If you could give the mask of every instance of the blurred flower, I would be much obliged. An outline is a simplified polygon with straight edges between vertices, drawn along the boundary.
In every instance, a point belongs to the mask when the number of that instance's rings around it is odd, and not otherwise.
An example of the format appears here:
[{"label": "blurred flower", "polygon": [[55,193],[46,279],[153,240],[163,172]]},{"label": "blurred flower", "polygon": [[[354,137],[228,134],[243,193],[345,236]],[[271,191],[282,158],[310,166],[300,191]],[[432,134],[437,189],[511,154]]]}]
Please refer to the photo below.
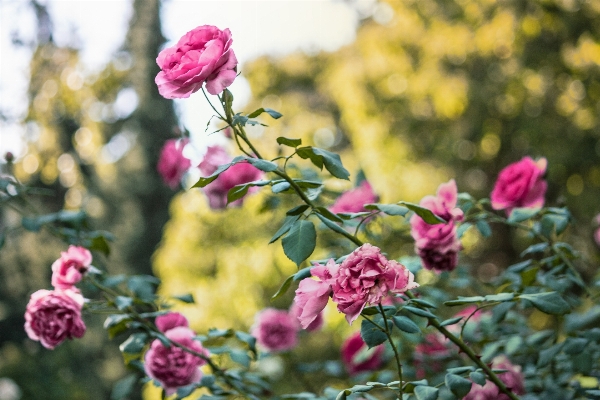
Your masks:
[{"label": "blurred flower", "polygon": [[31,295],[30,300],[26,308],[25,319],[25,330],[30,339],[40,342],[45,347],[49,349],[53,349],[65,340],[75,338],[80,338],[84,335],[86,327],[81,317],[81,310],[84,303],[84,299],[82,295],[74,290],[39,290]]},{"label": "blurred flower", "polygon": [[444,366],[441,360],[449,356],[450,355],[450,351],[446,345],[448,341],[443,335],[438,332],[430,333],[425,336],[423,341],[415,346],[414,359],[415,372],[417,379],[423,379],[430,373],[437,373],[442,371]]},{"label": "blurred flower", "polygon": [[169,312],[163,315],[157,316],[155,320],[155,324],[159,331],[164,333],[171,329],[178,327],[189,327],[189,323],[185,316],[179,313],[175,312]]},{"label": "blurred flower", "polygon": [[178,186],[184,173],[190,168],[191,162],[183,154],[183,149],[189,140],[187,139],[171,139],[166,141],[160,153],[157,169],[163,180],[168,186],[174,189]]},{"label": "blurred flower", "polygon": [[[497,356],[492,361],[492,369],[508,370],[502,373],[497,373],[499,379],[506,385],[509,390],[518,395],[525,395],[524,381],[520,366],[512,364],[505,356]],[[473,385],[471,390],[464,398],[464,400],[510,400],[510,397],[505,394],[500,392],[497,386],[492,381],[487,381],[485,386]]]},{"label": "blurred flower", "polygon": [[71,288],[82,279],[83,275],[88,271],[92,261],[92,256],[89,250],[82,247],[70,245],[66,252],[61,252],[61,257],[52,264],[52,272],[53,270],[51,281],[53,286],[57,289],[69,289]]},{"label": "blurred flower", "polygon": [[491,195],[491,204],[493,209],[498,210],[505,209],[508,216],[514,207],[543,207],[547,184],[543,179],[544,174],[547,166],[547,160],[544,158],[535,161],[530,157],[526,156],[519,161],[508,165],[501,171],[494,185]]},{"label": "blurred flower", "polygon": [[12,379],[5,377],[0,378],[0,400],[20,400],[22,393],[19,387]]},{"label": "blurred flower", "polygon": [[411,234],[415,240],[415,250],[420,257],[425,268],[439,272],[444,271],[451,271],[456,267],[458,259],[458,252],[463,248],[456,234],[455,221],[460,221],[463,217],[462,211],[456,207],[457,201],[457,188],[454,179],[439,186],[437,192],[437,196],[426,196],[421,200],[420,205],[431,210],[435,214],[448,222],[430,225],[416,214],[411,217]]},{"label": "blurred flower", "polygon": [[295,295],[294,302],[295,309],[293,314],[297,317],[303,329],[309,329],[318,320],[332,293],[332,283],[337,273],[339,267],[332,258],[325,265],[317,264],[311,269],[311,276],[319,278],[319,280],[307,279],[303,279],[300,283]]},{"label": "blurred flower", "polygon": [[155,79],[160,94],[167,99],[186,98],[202,88],[205,81],[207,91],[211,94],[216,95],[232,84],[236,76],[237,59],[231,47],[232,41],[230,29],[220,30],[216,26],[204,25],[195,28],[187,33],[178,41],[176,45],[165,49],[160,52],[156,61],[161,70],[157,75]]},{"label": "blurred flower", "polygon": [[295,318],[291,314],[284,310],[279,310],[272,308],[266,308],[259,312],[255,318],[255,323],[250,333],[257,339],[257,343],[270,352],[279,352],[289,350],[295,347],[297,343],[298,324]]},{"label": "blurred flower", "polygon": [[[167,347],[157,338],[151,344],[150,348],[146,353],[144,357],[144,369],[147,375],[153,379],[159,382],[164,389],[167,396],[174,394],[179,387],[186,386],[200,381],[202,377],[202,373],[199,367],[207,362],[202,358],[174,345]],[[210,353],[196,340],[194,340],[195,334],[192,330],[184,326],[177,326],[164,332],[165,336],[170,340],[183,346],[195,352],[208,357]]]},{"label": "blurred flower", "polygon": [[349,374],[354,375],[361,372],[377,370],[383,363],[384,345],[379,345],[369,349],[368,347],[361,337],[360,332],[356,332],[345,340],[341,348],[341,358]]},{"label": "blurred flower", "polygon": [[356,213],[366,211],[363,205],[367,204],[377,202],[378,198],[368,181],[363,180],[359,186],[342,194],[336,199],[335,203],[331,206],[330,211],[334,213]]},{"label": "blurred flower", "polygon": [[[237,185],[254,181],[260,179],[264,173],[247,162],[243,161],[230,166],[227,170],[223,172],[212,182],[203,188],[204,191],[208,198],[210,207],[214,209],[224,209],[227,205],[227,194],[230,189]],[[207,176],[215,172],[220,165],[230,163],[232,159],[221,146],[216,145],[208,147],[207,152],[203,160],[199,166],[203,175]],[[243,202],[243,197],[230,203],[231,205],[240,206]],[[258,191],[259,187],[251,187],[247,193],[252,193]]]},{"label": "blurred flower", "polygon": [[387,260],[378,247],[366,243],[354,251],[342,262],[332,283],[333,294],[332,298],[337,304],[338,310],[346,315],[347,321],[351,324],[362,311],[366,304],[377,304],[390,293],[400,293],[419,286],[414,280],[414,275],[403,265],[393,260]]}]

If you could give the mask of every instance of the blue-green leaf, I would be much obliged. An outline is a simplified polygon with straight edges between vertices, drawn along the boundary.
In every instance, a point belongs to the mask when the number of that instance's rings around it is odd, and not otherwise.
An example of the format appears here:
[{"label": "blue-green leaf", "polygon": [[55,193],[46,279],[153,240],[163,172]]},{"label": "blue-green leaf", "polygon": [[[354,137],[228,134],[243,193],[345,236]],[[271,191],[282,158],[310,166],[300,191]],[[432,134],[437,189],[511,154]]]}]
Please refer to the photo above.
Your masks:
[{"label": "blue-green leaf", "polygon": [[407,317],[403,316],[394,316],[393,319],[394,324],[401,330],[408,333],[416,333],[420,332],[420,328],[411,320]]},{"label": "blue-green leaf", "polygon": [[283,249],[286,256],[298,266],[311,255],[315,248],[316,244],[316,231],[314,225],[311,221],[303,220],[294,223],[287,234],[282,241]]},{"label": "blue-green leaf", "polygon": [[414,391],[415,397],[416,395],[417,400],[435,400],[438,398],[438,394],[439,390],[437,388],[428,386],[415,386]]},{"label": "blue-green leaf", "polygon": [[447,374],[445,377],[445,384],[452,393],[459,398],[463,398],[467,394],[470,392],[472,384],[470,380],[454,374]]},{"label": "blue-green leaf", "polygon": [[385,333],[381,331],[381,329],[368,320],[364,319],[361,324],[361,336],[363,340],[367,345],[369,349],[374,347],[383,343],[388,339]]},{"label": "blue-green leaf", "polygon": [[557,292],[544,292],[546,293],[528,294],[521,294],[519,298],[527,300],[531,302],[536,308],[545,313],[549,314],[560,315],[568,313],[572,310],[569,305]]},{"label": "blue-green leaf", "polygon": [[403,205],[412,211],[424,220],[427,224],[435,224],[446,223],[447,221],[436,215],[430,210],[419,205],[407,202],[402,201],[397,204]]},{"label": "blue-green leaf", "polygon": [[283,145],[290,147],[297,147],[301,145],[302,141],[301,139],[295,139],[283,137],[279,137],[276,139],[278,144]]}]

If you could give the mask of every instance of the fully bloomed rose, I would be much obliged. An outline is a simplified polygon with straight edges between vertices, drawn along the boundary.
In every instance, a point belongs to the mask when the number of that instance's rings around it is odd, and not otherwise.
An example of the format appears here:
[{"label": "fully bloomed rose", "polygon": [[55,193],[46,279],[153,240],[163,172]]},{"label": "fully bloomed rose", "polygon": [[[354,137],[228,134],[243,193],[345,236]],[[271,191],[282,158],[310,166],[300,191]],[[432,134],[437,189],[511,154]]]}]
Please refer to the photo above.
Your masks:
[{"label": "fully bloomed rose", "polygon": [[156,61],[161,70],[157,75],[155,79],[160,94],[167,99],[186,98],[201,89],[205,82],[208,93],[215,95],[220,93],[226,88],[232,84],[236,76],[237,59],[231,47],[232,41],[230,29],[221,30],[214,26],[202,25],[188,32],[179,40],[175,46],[164,49],[159,54]]},{"label": "fully bloomed rose", "polygon": [[[224,209],[227,205],[227,194],[230,189],[237,185],[254,181],[260,179],[264,174],[252,165],[244,161],[233,165],[219,175],[218,178],[203,188],[204,191],[208,198],[210,207],[214,209]],[[229,163],[232,159],[221,146],[216,145],[208,147],[207,152],[203,160],[199,166],[203,175],[207,176],[213,173],[221,165]],[[229,203],[235,207],[242,205],[244,197]],[[247,193],[252,193],[260,189],[257,187],[251,187]]]},{"label": "fully bloomed rose", "polygon": [[338,273],[339,265],[331,258],[326,265],[316,264],[311,270],[311,275],[320,280],[307,279],[303,279],[295,293],[294,304],[297,310],[294,313],[299,321],[303,329],[308,329],[317,321],[333,292],[332,285],[334,280]]},{"label": "fully bloomed rose", "polygon": [[415,251],[420,257],[425,268],[439,272],[452,270],[456,267],[458,259],[458,252],[463,248],[456,234],[455,221],[460,221],[463,217],[462,211],[456,207],[457,201],[457,188],[454,179],[446,183],[439,185],[436,196],[426,196],[421,200],[420,205],[431,210],[435,214],[448,222],[444,223],[429,224],[416,214],[411,217],[411,234],[415,240]]},{"label": "fully bloomed rose", "polygon": [[337,303],[338,310],[346,315],[346,319],[350,324],[359,316],[366,304],[378,304],[390,293],[400,293],[419,286],[414,280],[414,275],[403,265],[393,260],[389,260],[382,254],[380,249],[370,244],[366,243],[354,251],[342,262],[332,283],[333,301]]},{"label": "fully bloomed rose", "polygon": [[[150,348],[146,353],[144,357],[144,369],[147,375],[153,379],[159,382],[164,389],[167,396],[176,392],[177,388],[199,382],[203,376],[200,367],[207,362],[200,357],[174,345],[167,347],[157,338],[151,344]],[[208,357],[209,353],[198,341],[194,340],[195,333],[190,329],[184,326],[177,326],[164,332],[165,336],[170,340],[183,346],[195,352]]]},{"label": "fully bloomed rose", "polygon": [[517,162],[508,165],[501,171],[494,185],[491,195],[491,204],[493,209],[498,210],[505,209],[508,216],[514,207],[531,207],[529,208],[543,207],[545,199],[544,198],[547,188],[547,183],[543,178],[547,165],[547,161],[544,157],[536,161],[527,156]]},{"label": "fully bloomed rose", "polygon": [[341,357],[346,369],[351,376],[361,372],[377,370],[383,363],[384,345],[379,345],[369,349],[368,347],[361,337],[360,332],[356,332],[345,340],[341,348]]},{"label": "fully bloomed rose", "polygon": [[190,168],[191,164],[190,160],[183,155],[183,149],[189,140],[187,139],[171,139],[166,141],[161,150],[157,166],[157,170],[166,184],[174,190],[179,184],[184,173]]},{"label": "fully bloomed rose", "polygon": [[266,308],[257,314],[255,323],[250,333],[257,339],[257,343],[266,349],[271,352],[279,352],[289,350],[295,347],[297,343],[298,324],[293,316],[285,310],[279,310],[272,308]]},{"label": "fully bloomed rose", "polygon": [[[497,356],[492,361],[492,369],[505,370],[507,372],[499,373],[497,374],[499,379],[505,384],[507,388],[517,395],[521,395],[525,394],[524,381],[520,366],[512,364],[505,356]],[[485,385],[481,386],[474,384],[471,390],[464,398],[464,400],[510,400],[510,397],[500,391],[496,385],[492,381],[487,381]]]},{"label": "fully bloomed rose", "polygon": [[368,181],[364,180],[359,186],[340,195],[330,209],[331,212],[336,213],[356,213],[365,211],[364,205],[377,202],[378,197],[377,197]]},{"label": "fully bloomed rose", "polygon": [[79,246],[74,246],[70,245],[66,252],[61,252],[61,257],[52,264],[52,276],[51,281],[53,286],[57,289],[69,289],[71,288],[82,279],[83,275],[88,271],[92,261],[92,256],[89,250]]},{"label": "fully bloomed rose", "polygon": [[82,295],[73,290],[55,290],[51,291],[42,289],[37,291],[31,295],[30,300],[26,308],[25,319],[25,330],[28,336],[33,340],[39,341],[45,348],[52,349],[67,339],[80,338],[85,334],[86,327],[81,317],[81,310],[84,303],[84,299]]}]

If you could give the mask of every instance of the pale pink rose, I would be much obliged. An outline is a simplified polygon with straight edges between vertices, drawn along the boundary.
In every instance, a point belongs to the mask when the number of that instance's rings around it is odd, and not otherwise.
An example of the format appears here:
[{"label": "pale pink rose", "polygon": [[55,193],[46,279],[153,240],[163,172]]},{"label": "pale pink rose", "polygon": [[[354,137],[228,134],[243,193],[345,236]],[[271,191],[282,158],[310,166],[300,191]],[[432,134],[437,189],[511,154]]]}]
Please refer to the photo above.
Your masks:
[{"label": "pale pink rose", "polygon": [[285,310],[280,310],[272,308],[265,308],[256,315],[254,324],[251,330],[251,334],[257,339],[257,343],[270,352],[280,352],[292,349],[297,345],[298,324],[295,318]]},{"label": "pale pink rose", "polygon": [[220,30],[216,26],[202,25],[188,32],[172,47],[166,48],[159,53],[156,61],[161,70],[155,78],[155,82],[158,86],[159,93],[164,97],[169,99],[180,98],[186,98],[202,88],[205,81],[207,91],[211,94],[216,95],[232,84],[236,76],[237,59],[231,47],[232,41],[230,29]]},{"label": "pale pink rose", "polygon": [[[227,194],[234,186],[258,180],[263,177],[263,172],[253,166],[247,162],[243,161],[235,164],[219,175],[219,177],[203,188],[204,192],[207,196],[209,201],[209,206],[214,209],[224,209],[227,205]],[[203,160],[199,166],[202,173],[205,177],[211,174],[221,165],[229,163],[232,159],[221,146],[216,145],[208,147],[207,152]],[[241,206],[244,198],[243,197],[229,204],[235,206]],[[248,190],[248,194],[258,191],[259,187],[252,187]]]},{"label": "pale pink rose", "polygon": [[514,207],[519,207],[534,208],[543,207],[547,184],[543,177],[545,173],[547,165],[547,161],[544,157],[536,161],[527,156],[519,161],[508,165],[501,171],[494,185],[491,195],[491,204],[493,209],[498,210],[505,209],[508,216]]},{"label": "pale pink rose", "polygon": [[332,258],[325,265],[317,264],[311,269],[311,275],[320,280],[307,279],[303,279],[295,293],[294,304],[296,310],[294,314],[300,323],[303,329],[309,329],[318,320],[332,293],[332,284],[337,274],[339,267]]},{"label": "pale pink rose", "polygon": [[429,270],[442,271],[451,271],[456,267],[458,259],[458,252],[463,248],[457,236],[455,222],[463,219],[463,213],[457,206],[457,188],[454,179],[449,182],[439,185],[436,196],[426,196],[420,201],[420,206],[430,209],[433,213],[447,221],[446,223],[434,224],[429,224],[416,214],[411,217],[411,234],[415,240],[415,250],[422,260],[424,267]]},{"label": "pale pink rose", "polygon": [[[525,394],[524,380],[520,366],[512,364],[505,356],[497,356],[492,361],[492,369],[498,369],[507,370],[506,372],[498,373],[498,377],[514,394],[521,395]],[[464,400],[510,400],[510,397],[500,391],[496,385],[488,380],[484,386],[480,386],[476,384],[472,385],[471,391],[464,397]]]},{"label": "pale pink rose", "polygon": [[31,295],[30,300],[26,308],[25,319],[25,330],[27,334],[32,340],[39,341],[45,348],[52,349],[67,339],[80,338],[84,335],[86,328],[81,316],[81,310],[84,303],[84,297],[74,290],[39,290]]},{"label": "pale pink rose", "polygon": [[182,177],[186,171],[190,168],[191,164],[190,160],[183,155],[183,149],[189,140],[187,139],[171,139],[166,141],[161,150],[157,166],[157,170],[166,184],[174,190],[180,183]]},{"label": "pale pink rose", "polygon": [[92,256],[89,250],[82,247],[70,245],[66,252],[61,252],[61,257],[52,264],[52,272],[51,284],[57,289],[69,289],[71,288],[82,279],[83,275],[88,271],[92,261]]},{"label": "pale pink rose", "polygon": [[366,211],[363,205],[377,202],[378,198],[368,181],[364,180],[359,186],[342,194],[336,199],[335,203],[331,206],[330,211],[334,213],[356,213]]},{"label": "pale pink rose", "polygon": [[361,337],[360,332],[356,332],[345,340],[341,348],[341,357],[346,369],[351,376],[366,371],[374,371],[381,367],[383,362],[384,345],[379,345],[369,349],[368,347]]},{"label": "pale pink rose", "polygon": [[332,283],[333,294],[332,298],[337,304],[338,310],[346,315],[346,319],[350,324],[360,315],[366,304],[379,304],[384,297],[391,293],[401,293],[419,286],[414,280],[414,275],[403,265],[393,260],[388,260],[381,252],[379,248],[366,243],[354,251],[342,262]]},{"label": "pale pink rose", "polygon": [[438,373],[442,371],[444,366],[442,361],[451,354],[447,345],[449,342],[443,335],[438,332],[430,333],[425,336],[423,341],[415,346],[414,357],[414,366],[417,379],[423,379],[430,373]]},{"label": "pale pink rose", "polygon": [[[320,330],[324,323],[323,313],[322,310],[316,314],[316,316],[304,329],[310,332]],[[302,326],[300,322],[300,318],[304,309],[300,307],[300,305],[295,302],[293,302],[289,310],[290,315],[292,315],[298,322]]]},{"label": "pale pink rose", "polygon": [[163,315],[157,316],[155,320],[155,324],[158,330],[164,333],[171,329],[179,327],[189,327],[189,323],[185,316],[179,313],[175,312],[170,312]]},{"label": "pale pink rose", "polygon": [[[198,356],[190,353],[179,347],[173,345],[166,347],[159,339],[155,339],[151,344],[150,348],[146,353],[144,357],[144,369],[147,375],[158,382],[164,389],[167,396],[172,395],[180,387],[189,385],[200,381],[202,377],[202,373],[199,367],[205,364],[205,360]],[[170,340],[206,357],[209,357],[209,352],[196,340],[194,340],[195,334],[192,330],[184,326],[177,326],[164,332],[165,336]]]}]

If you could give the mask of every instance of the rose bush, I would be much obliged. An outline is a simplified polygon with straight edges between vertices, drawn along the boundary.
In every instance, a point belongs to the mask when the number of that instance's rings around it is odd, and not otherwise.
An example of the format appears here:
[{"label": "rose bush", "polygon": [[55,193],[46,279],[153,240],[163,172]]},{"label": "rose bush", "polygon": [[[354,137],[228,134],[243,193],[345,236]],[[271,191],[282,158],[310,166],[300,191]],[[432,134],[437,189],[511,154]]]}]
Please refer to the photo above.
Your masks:
[{"label": "rose bush", "polygon": [[524,157],[520,161],[510,164],[501,171],[494,185],[491,195],[491,201],[492,207],[496,210],[505,210],[509,215],[513,208],[520,207],[542,207],[545,201],[544,197],[547,189],[547,184],[543,177],[546,171],[547,163],[546,158],[541,158],[535,161],[530,157]]},{"label": "rose bush", "polygon": [[161,51],[156,60],[161,70],[157,75],[155,79],[160,94],[167,99],[186,98],[202,88],[205,83],[207,91],[211,94],[216,95],[232,84],[236,76],[237,59],[231,46],[232,42],[230,29],[221,30],[214,26],[204,25],[196,28],[185,34],[176,44]]},{"label": "rose bush", "polygon": [[84,274],[88,271],[92,261],[92,256],[89,250],[79,246],[70,246],[66,252],[61,252],[61,257],[52,264],[52,273],[51,284],[57,289],[70,289],[81,280]]}]

